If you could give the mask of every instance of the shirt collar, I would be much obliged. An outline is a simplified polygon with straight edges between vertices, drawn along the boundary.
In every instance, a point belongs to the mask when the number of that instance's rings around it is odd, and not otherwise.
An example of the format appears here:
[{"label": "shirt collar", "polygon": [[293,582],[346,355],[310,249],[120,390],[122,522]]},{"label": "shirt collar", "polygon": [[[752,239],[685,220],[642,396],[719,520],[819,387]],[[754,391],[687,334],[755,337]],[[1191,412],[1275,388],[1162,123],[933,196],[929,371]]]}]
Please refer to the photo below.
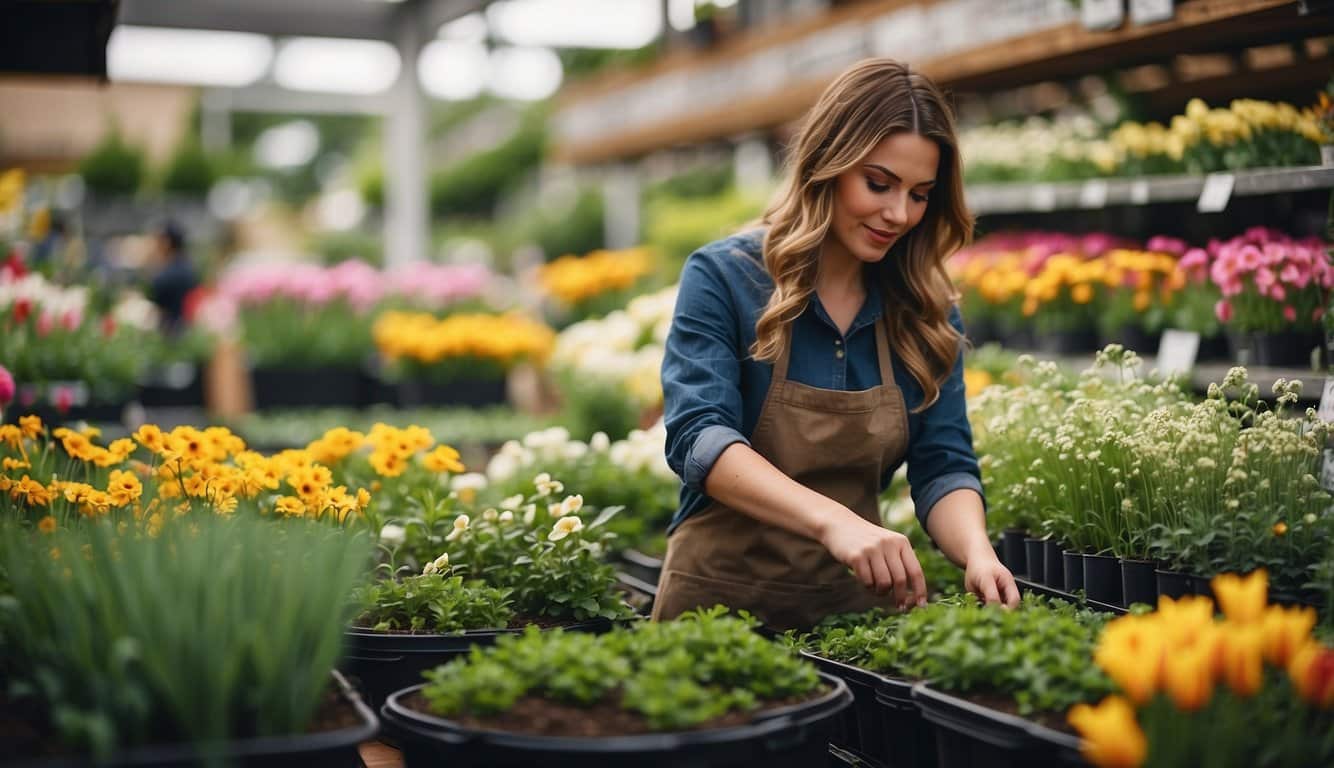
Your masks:
[{"label": "shirt collar", "polygon": [[[847,336],[851,336],[861,329],[874,324],[883,315],[883,305],[880,287],[868,272],[865,284],[867,294],[863,304],[848,329]],[[818,318],[830,328],[837,332],[837,325],[832,321],[817,294],[812,293],[812,305]]]}]

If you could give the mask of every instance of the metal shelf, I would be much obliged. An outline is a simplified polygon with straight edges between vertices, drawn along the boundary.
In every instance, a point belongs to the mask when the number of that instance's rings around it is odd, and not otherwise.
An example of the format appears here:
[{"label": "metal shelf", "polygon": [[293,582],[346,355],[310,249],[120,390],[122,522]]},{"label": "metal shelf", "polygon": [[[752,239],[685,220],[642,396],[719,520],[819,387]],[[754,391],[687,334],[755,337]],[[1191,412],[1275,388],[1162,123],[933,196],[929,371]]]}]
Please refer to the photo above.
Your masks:
[{"label": "metal shelf", "polygon": [[[967,186],[966,197],[970,208],[975,214],[1037,213],[1061,210],[1089,210],[1118,205],[1147,205],[1156,203],[1198,201],[1205,189],[1207,179],[1214,176],[1222,177],[1230,174],[1212,174],[1208,176],[1167,176],[1099,179],[1071,182],[1039,183],[980,184]],[[1334,189],[1334,167],[1310,166],[1302,167],[1238,171],[1230,173],[1234,180],[1229,197],[1267,195],[1321,189]]]}]

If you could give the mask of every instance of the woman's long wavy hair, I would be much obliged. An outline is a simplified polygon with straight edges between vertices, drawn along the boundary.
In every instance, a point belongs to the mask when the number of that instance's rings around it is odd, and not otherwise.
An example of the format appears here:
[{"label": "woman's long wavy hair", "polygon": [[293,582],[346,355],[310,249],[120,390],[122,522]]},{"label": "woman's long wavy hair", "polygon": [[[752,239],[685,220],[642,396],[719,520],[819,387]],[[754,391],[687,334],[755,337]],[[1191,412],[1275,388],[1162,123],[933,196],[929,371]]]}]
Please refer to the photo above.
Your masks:
[{"label": "woman's long wavy hair", "polygon": [[757,339],[750,351],[755,359],[772,362],[790,342],[791,323],[804,312],[815,289],[820,250],[831,224],[838,175],[858,166],[879,142],[893,133],[910,132],[934,141],[941,151],[935,186],[922,219],[869,273],[880,285],[887,315],[890,347],[925,392],[921,410],[935,402],[959,352],[960,334],[948,323],[948,314],[956,297],[944,266],[945,260],[972,239],[973,219],[964,202],[962,175],[953,117],[940,90],[924,76],[889,58],[863,60],[840,75],[825,91],[808,114],[789,156],[786,180],[760,220],[767,228],[763,242],[764,264],[774,283],[774,290],[756,325]]}]

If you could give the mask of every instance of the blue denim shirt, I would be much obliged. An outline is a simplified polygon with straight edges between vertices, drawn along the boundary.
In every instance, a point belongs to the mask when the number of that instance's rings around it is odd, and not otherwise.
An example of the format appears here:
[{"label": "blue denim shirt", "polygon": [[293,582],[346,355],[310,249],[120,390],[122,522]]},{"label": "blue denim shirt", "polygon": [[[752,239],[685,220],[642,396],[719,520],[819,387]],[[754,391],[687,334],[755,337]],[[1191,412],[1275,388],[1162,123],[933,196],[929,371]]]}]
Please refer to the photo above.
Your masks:
[{"label": "blue denim shirt", "polygon": [[[747,352],[756,338],[755,324],[772,291],[772,281],[762,264],[762,232],[752,230],[711,243],[692,254],[684,266],[662,367],[667,462],[684,482],[677,512],[668,532],[710,501],[701,488],[705,478],[724,449],[736,442],[749,444],[772,378],[772,364],[754,361]],[[913,412],[923,402],[923,390],[895,357],[892,370],[908,409],[908,478],[918,518],[924,526],[931,508],[948,493],[965,487],[983,494],[966,411],[961,352],[952,372],[941,388],[938,400],[924,411]],[[880,385],[874,325],[884,312],[878,289],[868,281],[868,296],[844,337],[815,296],[792,326],[789,379],[814,387],[853,391]],[[900,464],[893,465],[880,480],[886,488]],[[956,307],[949,320],[962,333],[962,321]]]}]

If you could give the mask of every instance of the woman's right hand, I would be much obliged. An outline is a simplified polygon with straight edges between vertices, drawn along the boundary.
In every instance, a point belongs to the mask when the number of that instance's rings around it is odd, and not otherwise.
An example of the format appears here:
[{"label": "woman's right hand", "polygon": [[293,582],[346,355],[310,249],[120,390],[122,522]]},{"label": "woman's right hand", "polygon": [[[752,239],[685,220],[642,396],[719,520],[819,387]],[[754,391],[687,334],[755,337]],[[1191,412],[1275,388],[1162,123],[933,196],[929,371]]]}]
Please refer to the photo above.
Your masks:
[{"label": "woman's right hand", "polygon": [[819,536],[819,541],[837,560],[850,568],[863,585],[879,594],[887,594],[892,590],[899,610],[926,604],[927,594],[923,572],[907,537],[866,520],[842,505],[838,505],[835,511],[826,517]]}]

